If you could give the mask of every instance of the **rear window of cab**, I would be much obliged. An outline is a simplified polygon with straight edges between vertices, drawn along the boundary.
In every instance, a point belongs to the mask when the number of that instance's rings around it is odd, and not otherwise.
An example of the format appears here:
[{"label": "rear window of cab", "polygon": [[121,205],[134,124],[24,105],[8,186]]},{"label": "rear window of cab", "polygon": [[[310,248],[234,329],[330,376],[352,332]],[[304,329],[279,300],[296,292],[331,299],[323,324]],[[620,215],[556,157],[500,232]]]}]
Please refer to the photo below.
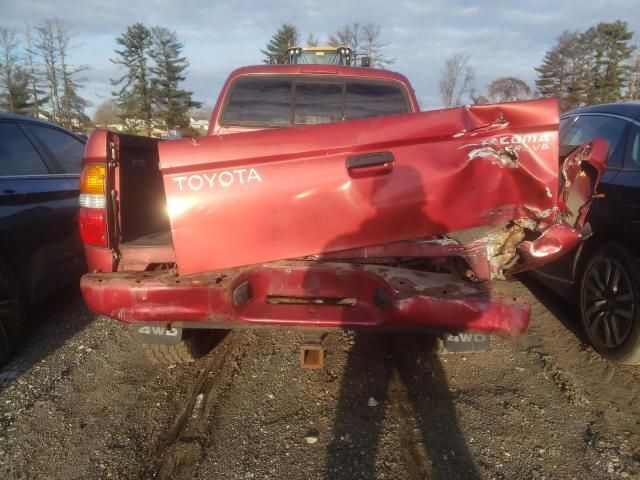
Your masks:
[{"label": "rear window of cab", "polygon": [[236,80],[233,84],[221,117],[221,125],[262,126],[274,126],[279,127],[338,122],[344,120],[402,114],[411,112],[403,87],[391,82],[338,79],[331,80],[312,78],[298,79],[294,80],[281,77],[245,76]]}]

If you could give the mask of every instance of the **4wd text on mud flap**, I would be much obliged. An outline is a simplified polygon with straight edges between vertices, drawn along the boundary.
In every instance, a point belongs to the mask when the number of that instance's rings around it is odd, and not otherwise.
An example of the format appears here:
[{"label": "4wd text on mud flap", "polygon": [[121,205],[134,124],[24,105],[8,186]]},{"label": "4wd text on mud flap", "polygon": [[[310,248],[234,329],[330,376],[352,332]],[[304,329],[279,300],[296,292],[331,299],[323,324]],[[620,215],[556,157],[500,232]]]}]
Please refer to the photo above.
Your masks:
[{"label": "4wd text on mud flap", "polygon": [[487,351],[490,347],[490,336],[488,335],[477,333],[470,333],[451,334],[444,335],[444,347],[447,352],[452,353],[457,353],[480,352]]},{"label": "4wd text on mud flap", "polygon": [[467,342],[471,341],[482,342],[487,340],[487,336],[483,334],[465,333],[455,335],[451,334],[447,335],[447,341],[454,342]]},{"label": "4wd text on mud flap", "polygon": [[138,329],[139,334],[152,335],[160,335],[173,336],[177,336],[179,332],[177,328],[166,329],[165,327],[161,326],[143,326]]},{"label": "4wd text on mud flap", "polygon": [[193,191],[199,191],[203,188],[207,188],[212,189],[217,186],[228,188],[238,184],[242,184],[254,182],[262,182],[262,179],[258,172],[255,168],[249,168],[247,169],[240,169],[217,171],[209,173],[195,174],[187,176],[183,176],[173,177],[174,182],[178,184],[179,191],[183,191],[188,188]]},{"label": "4wd text on mud flap", "polygon": [[136,341],[143,343],[165,345],[175,345],[181,341],[182,337],[182,329],[178,327],[169,328],[165,325],[143,325],[134,329],[133,336]]}]

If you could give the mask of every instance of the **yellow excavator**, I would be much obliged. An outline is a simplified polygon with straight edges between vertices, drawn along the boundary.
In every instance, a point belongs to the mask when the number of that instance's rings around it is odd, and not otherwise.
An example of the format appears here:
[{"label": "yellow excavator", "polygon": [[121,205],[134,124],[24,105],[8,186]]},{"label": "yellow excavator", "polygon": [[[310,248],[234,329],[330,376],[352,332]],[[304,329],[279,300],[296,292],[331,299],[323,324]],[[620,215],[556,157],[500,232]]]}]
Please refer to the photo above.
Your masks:
[{"label": "yellow excavator", "polygon": [[[319,47],[315,46],[313,47],[292,47],[288,48],[285,63],[292,64],[318,64],[333,65],[356,66],[356,55],[350,47],[344,46],[323,46]],[[360,56],[360,66],[369,67],[370,65],[369,57]]]}]

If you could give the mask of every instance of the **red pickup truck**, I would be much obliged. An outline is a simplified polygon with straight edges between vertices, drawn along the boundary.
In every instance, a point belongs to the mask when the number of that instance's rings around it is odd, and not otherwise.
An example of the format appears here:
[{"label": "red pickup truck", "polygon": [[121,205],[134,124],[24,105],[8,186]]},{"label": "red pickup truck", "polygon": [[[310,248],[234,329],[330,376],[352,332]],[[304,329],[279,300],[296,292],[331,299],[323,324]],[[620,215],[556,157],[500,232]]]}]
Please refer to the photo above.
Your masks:
[{"label": "red pickup truck", "polygon": [[163,141],[96,130],[88,141],[83,161],[79,222],[90,271],[80,282],[84,299],[93,312],[136,325],[135,334],[156,358],[172,362],[193,360],[210,349],[212,329],[277,326],[316,332],[336,328],[404,329],[512,335],[524,333],[529,319],[529,307],[516,299],[497,296],[488,280],[539,266],[557,258],[578,244],[584,219],[606,160],[608,144],[600,139],[584,145],[558,164],[558,108],[553,99],[420,112],[411,84],[400,74],[375,69],[319,65],[266,65],[239,69],[230,75],[215,106],[207,137]]}]

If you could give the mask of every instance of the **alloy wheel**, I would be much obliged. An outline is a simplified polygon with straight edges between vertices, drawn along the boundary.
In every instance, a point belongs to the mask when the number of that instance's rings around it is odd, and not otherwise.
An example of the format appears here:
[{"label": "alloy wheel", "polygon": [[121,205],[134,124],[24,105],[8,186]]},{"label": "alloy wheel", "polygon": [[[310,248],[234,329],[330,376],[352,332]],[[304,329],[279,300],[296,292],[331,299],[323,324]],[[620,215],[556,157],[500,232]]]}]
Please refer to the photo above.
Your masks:
[{"label": "alloy wheel", "polygon": [[615,259],[608,257],[603,257],[592,264],[586,273],[585,286],[582,293],[581,306],[585,325],[591,338],[605,348],[616,348],[623,344],[631,332],[636,306],[636,301],[631,280],[624,266]]}]

